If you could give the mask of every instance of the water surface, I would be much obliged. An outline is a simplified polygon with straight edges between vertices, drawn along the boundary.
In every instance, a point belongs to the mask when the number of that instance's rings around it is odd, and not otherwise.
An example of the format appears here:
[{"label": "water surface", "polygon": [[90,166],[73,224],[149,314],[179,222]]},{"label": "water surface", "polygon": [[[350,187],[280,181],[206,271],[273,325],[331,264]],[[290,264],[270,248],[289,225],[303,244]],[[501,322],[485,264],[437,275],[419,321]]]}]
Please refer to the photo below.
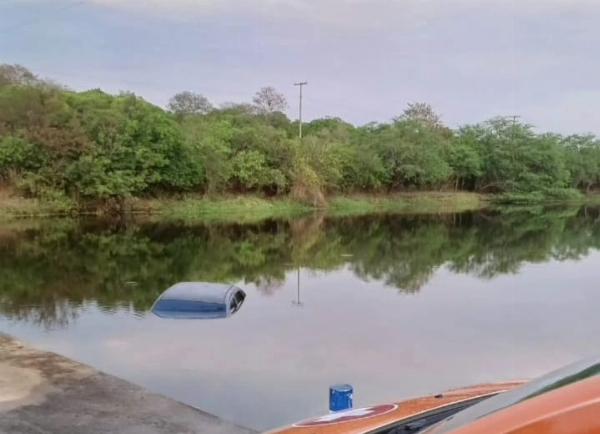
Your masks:
[{"label": "water surface", "polygon": [[[573,209],[535,209],[434,216],[390,216],[331,219],[316,216],[292,221],[272,221],[251,225],[192,225],[56,220],[14,223],[0,228],[0,329],[41,348],[49,349],[243,425],[261,430],[327,411],[327,387],[334,382],[348,382],[354,385],[356,405],[381,403],[474,383],[531,377],[598,351],[600,291],[600,213],[596,208]],[[163,320],[149,311],[156,298],[168,287],[179,281],[230,282],[242,287],[248,295],[241,309],[230,318],[214,320]]]}]

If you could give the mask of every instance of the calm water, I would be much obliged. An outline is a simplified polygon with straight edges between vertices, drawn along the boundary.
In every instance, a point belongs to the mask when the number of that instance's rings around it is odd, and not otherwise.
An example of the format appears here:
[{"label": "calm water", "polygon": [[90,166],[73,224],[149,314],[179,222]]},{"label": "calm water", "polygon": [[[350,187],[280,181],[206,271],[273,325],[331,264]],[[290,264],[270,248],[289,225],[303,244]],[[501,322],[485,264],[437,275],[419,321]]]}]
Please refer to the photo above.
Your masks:
[{"label": "calm water", "polygon": [[[600,332],[600,210],[583,209],[552,209],[421,217],[372,217],[333,220],[316,217],[288,222],[267,222],[255,225],[212,225],[184,226],[148,223],[109,225],[99,222],[51,221],[15,224],[0,228],[0,330],[42,348],[55,351],[238,423],[261,430],[327,411],[327,386],[338,381],[354,384],[356,405],[385,402],[473,383],[531,377],[597,351]],[[213,320],[169,320],[156,317],[148,310],[163,290],[178,281],[236,282],[248,295],[240,311],[228,319]]]}]

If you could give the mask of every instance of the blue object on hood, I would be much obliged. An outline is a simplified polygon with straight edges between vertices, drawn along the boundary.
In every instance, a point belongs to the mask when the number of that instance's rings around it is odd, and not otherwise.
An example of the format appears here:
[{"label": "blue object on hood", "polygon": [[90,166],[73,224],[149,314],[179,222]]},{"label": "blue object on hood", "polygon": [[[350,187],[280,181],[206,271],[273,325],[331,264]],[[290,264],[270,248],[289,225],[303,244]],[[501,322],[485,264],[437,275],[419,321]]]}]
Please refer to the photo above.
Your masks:
[{"label": "blue object on hood", "polygon": [[239,310],[246,297],[245,292],[239,288],[228,284],[197,282],[182,282],[174,285],[165,291],[155,302],[152,308],[152,312],[161,318],[180,319],[212,319],[229,317]]},{"label": "blue object on hood", "polygon": [[330,386],[329,393],[329,409],[331,412],[335,412],[347,410],[353,408],[353,387],[348,384],[340,384],[336,385]]}]

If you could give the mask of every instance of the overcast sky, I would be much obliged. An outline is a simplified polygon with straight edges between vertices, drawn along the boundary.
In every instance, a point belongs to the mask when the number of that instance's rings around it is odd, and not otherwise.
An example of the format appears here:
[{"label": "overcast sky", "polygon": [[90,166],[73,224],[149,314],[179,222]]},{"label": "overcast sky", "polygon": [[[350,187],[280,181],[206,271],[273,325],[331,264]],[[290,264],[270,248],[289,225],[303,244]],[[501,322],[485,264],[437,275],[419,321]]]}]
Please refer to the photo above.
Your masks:
[{"label": "overcast sky", "polygon": [[111,93],[129,89],[158,105],[165,105],[171,95],[184,89],[204,94],[214,103],[250,101],[256,89],[271,84],[288,96],[290,117],[296,118],[297,90],[291,83],[307,79],[305,107],[306,117],[339,116],[356,124],[392,119],[411,101],[429,101],[450,126],[480,121],[493,116],[518,114],[541,129],[566,133],[591,131],[600,134],[600,0],[5,0],[0,0],[0,63],[20,63],[44,77],[52,78],[78,90],[99,87]]}]

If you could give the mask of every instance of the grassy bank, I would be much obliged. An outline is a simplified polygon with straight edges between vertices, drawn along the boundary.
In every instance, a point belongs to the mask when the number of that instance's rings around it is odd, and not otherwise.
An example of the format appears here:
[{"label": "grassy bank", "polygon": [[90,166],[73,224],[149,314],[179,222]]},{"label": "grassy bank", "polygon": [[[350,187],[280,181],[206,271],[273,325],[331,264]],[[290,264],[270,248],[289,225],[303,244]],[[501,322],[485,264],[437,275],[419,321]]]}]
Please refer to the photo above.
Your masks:
[{"label": "grassy bank", "polygon": [[155,203],[151,204],[155,214],[159,214],[162,218],[186,221],[231,221],[242,222],[262,220],[268,218],[290,218],[318,212],[334,216],[347,216],[386,213],[404,214],[425,213],[449,213],[480,209],[488,203],[483,196],[471,193],[451,193],[423,192],[411,194],[397,194],[374,196],[365,195],[337,196],[329,197],[324,207],[314,207],[287,199],[267,199],[254,196],[243,196],[232,198],[221,198],[211,199],[201,198]]},{"label": "grassy bank", "polygon": [[450,213],[481,209],[487,205],[486,197],[472,193],[454,193],[423,192],[419,193],[400,193],[385,195],[358,195],[330,196],[325,206],[315,207],[288,199],[269,199],[253,196],[224,197],[214,198],[190,198],[178,200],[140,202],[138,209],[145,209],[147,213],[169,220],[196,221],[239,221],[244,222],[262,220],[268,218],[293,218],[316,212],[337,217],[385,213],[396,214],[436,213]]},{"label": "grassy bank", "polygon": [[336,216],[362,215],[374,213],[410,214],[431,213],[453,213],[481,209],[488,205],[488,197],[479,194],[463,192],[420,192],[418,193],[399,193],[379,196],[365,195],[341,196],[331,198],[327,210],[328,214]]},{"label": "grassy bank", "polygon": [[255,196],[240,196],[236,197],[225,197],[209,198],[193,197],[176,200],[162,200],[140,201],[136,212],[143,211],[159,219],[189,222],[233,222],[246,223],[264,220],[269,218],[280,219],[298,217],[313,212],[314,208],[286,199],[267,199]]},{"label": "grassy bank", "polygon": [[[464,192],[416,192],[375,195],[356,195],[330,196],[325,206],[316,208],[287,198],[270,199],[251,195],[243,196],[223,196],[211,198],[192,196],[177,198],[145,199],[133,199],[128,202],[127,211],[132,214],[151,216],[155,220],[192,222],[232,222],[245,223],[259,221],[270,218],[283,219],[298,217],[316,212],[337,217],[377,214],[427,214],[454,213],[481,209],[491,205],[498,206],[493,196]],[[31,218],[61,216],[75,216],[85,214],[102,214],[91,212],[81,212],[73,204],[57,201],[45,201],[0,195],[0,219],[5,221],[17,218]],[[585,196],[578,204],[600,204],[600,195]]]},{"label": "grassy bank", "polygon": [[[158,219],[192,222],[197,221],[221,221],[244,222],[260,221],[269,218],[291,218],[317,212],[335,216],[347,216],[379,213],[449,213],[480,209],[488,204],[486,197],[472,193],[455,193],[422,192],[418,193],[400,193],[385,195],[354,195],[329,197],[325,206],[315,207],[285,198],[271,199],[255,196],[224,196],[211,198],[192,196],[179,198],[143,199],[133,199],[128,202],[127,209],[132,214],[150,215]],[[82,213],[72,204],[64,202],[54,202],[0,195],[0,219],[60,216],[75,216]],[[86,212],[82,214],[93,214],[93,212]]]},{"label": "grassy bank", "polygon": [[35,218],[67,216],[79,213],[73,203],[61,201],[46,201],[38,199],[26,198],[12,195],[0,190],[0,220],[7,220],[19,218]]}]

